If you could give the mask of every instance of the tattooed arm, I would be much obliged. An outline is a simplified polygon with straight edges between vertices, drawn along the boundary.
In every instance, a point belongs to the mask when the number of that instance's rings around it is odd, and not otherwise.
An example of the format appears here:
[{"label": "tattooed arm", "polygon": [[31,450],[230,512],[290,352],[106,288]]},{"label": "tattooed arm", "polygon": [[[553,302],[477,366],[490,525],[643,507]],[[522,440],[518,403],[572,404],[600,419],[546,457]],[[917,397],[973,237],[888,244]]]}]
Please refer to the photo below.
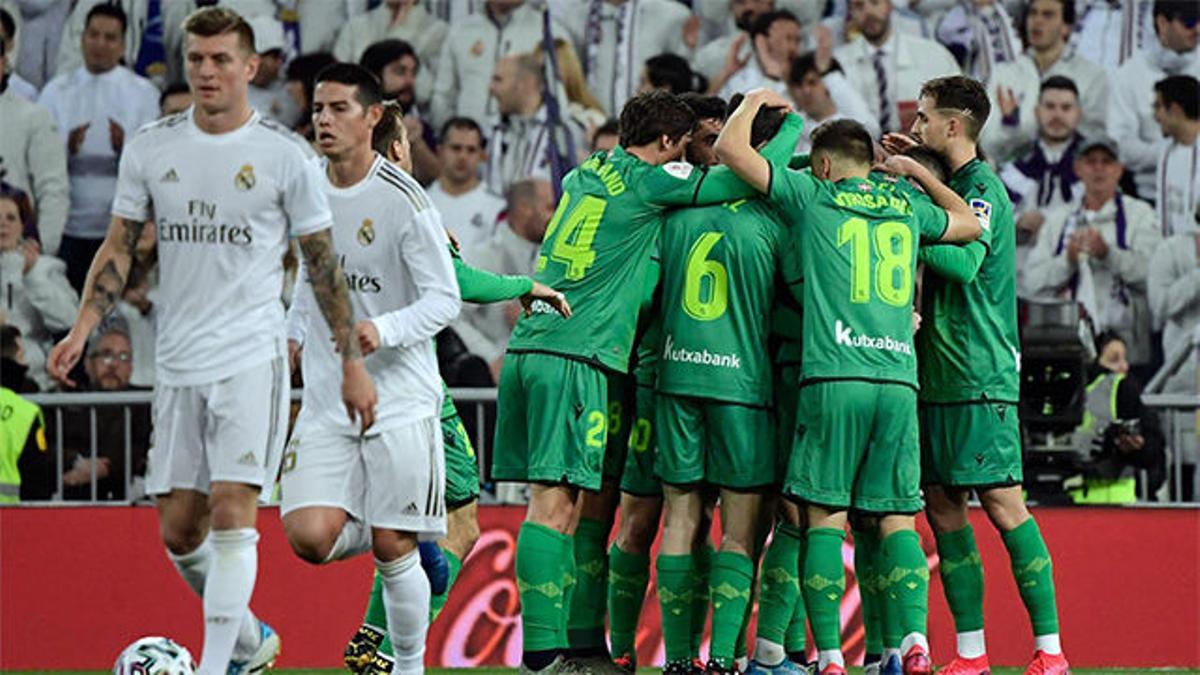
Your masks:
[{"label": "tattooed arm", "polygon": [[374,423],[377,393],[365,366],[362,354],[354,332],[354,319],[345,278],[334,249],[331,230],[327,228],[298,237],[313,295],[321,312],[329,326],[338,352],[342,356],[343,373],[342,396],[352,422],[361,415],[363,432]]},{"label": "tattooed arm", "polygon": [[106,237],[94,258],[87,277],[78,314],[74,324],[67,336],[53,348],[47,361],[48,371],[54,379],[73,388],[77,384],[67,376],[81,356],[88,337],[95,328],[114,307],[120,298],[128,279],[138,243],[145,227],[145,222],[114,216]]}]

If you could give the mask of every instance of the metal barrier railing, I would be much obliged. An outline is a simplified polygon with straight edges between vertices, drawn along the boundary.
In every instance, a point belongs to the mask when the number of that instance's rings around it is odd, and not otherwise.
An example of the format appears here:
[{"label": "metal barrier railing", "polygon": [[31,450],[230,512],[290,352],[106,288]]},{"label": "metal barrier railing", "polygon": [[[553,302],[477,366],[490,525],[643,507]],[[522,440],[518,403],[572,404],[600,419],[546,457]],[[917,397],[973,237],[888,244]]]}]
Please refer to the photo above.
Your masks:
[{"label": "metal barrier railing", "polygon": [[[153,400],[153,391],[140,390],[116,392],[77,392],[30,394],[25,398],[43,407],[48,427],[53,429],[56,483],[52,502],[77,504],[100,503],[130,503],[133,484],[133,437],[132,410],[138,406],[149,406]],[[1182,394],[1154,394],[1144,396],[1143,401],[1149,407],[1164,413],[1164,429],[1171,458],[1170,478],[1174,488],[1171,492],[1178,502],[1185,493],[1183,486],[1184,448],[1191,448],[1193,462],[1200,460],[1195,449],[1200,440],[1196,437],[1195,424],[1189,428],[1183,416],[1195,416],[1200,407],[1200,395]],[[100,500],[98,493],[97,461],[99,457],[97,409],[118,406],[123,408],[125,500]],[[91,461],[90,501],[64,501],[64,417],[64,408],[69,407],[88,407],[89,442],[87,450]],[[485,457],[490,446],[487,436],[486,404],[495,404],[497,393],[496,388],[455,388],[450,390],[462,416],[470,414],[474,419],[476,458],[481,476],[485,475]],[[296,389],[291,392],[292,402],[299,402],[303,390]],[[468,414],[467,405],[475,409]]]}]

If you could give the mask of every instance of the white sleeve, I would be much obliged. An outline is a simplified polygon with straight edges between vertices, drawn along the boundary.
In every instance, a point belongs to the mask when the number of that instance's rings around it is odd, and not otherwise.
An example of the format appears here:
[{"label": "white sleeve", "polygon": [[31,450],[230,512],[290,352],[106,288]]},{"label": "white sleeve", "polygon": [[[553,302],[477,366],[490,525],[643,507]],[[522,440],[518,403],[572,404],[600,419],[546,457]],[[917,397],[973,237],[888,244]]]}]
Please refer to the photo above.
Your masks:
[{"label": "white sleeve", "polygon": [[310,302],[312,297],[311,290],[311,285],[308,279],[306,264],[300,256],[293,294],[293,301],[286,314],[286,322],[287,340],[296,342],[302,346],[305,342],[309,318],[311,311]]},{"label": "white sleeve", "polygon": [[872,138],[878,138],[882,132],[878,121],[866,101],[859,92],[849,81],[843,72],[834,71],[827,74],[822,78],[837,109],[845,117],[859,121],[866,127]]},{"label": "white sleeve", "polygon": [[458,98],[458,92],[460,88],[454,48],[455,40],[447,40],[443,46],[438,60],[436,76],[434,80],[431,105],[431,120],[438,128],[455,115]]},{"label": "white sleeve", "polygon": [[26,148],[26,162],[32,193],[38,213],[38,230],[43,251],[51,254],[57,252],[65,227],[70,205],[69,184],[65,143],[61,140],[52,117],[45,110],[38,110]]},{"label": "white sleeve", "polygon": [[[1151,260],[1147,283],[1149,300],[1155,327],[1160,328],[1168,319],[1172,319],[1186,311],[1195,303],[1200,302],[1200,266],[1185,264],[1182,268],[1174,263],[1180,259],[1176,254],[1176,247],[1194,246],[1193,234],[1176,236],[1165,240],[1159,245]],[[1187,252],[1187,257],[1191,257],[1191,252]]]},{"label": "white sleeve", "polygon": [[382,343],[389,347],[408,347],[432,338],[458,315],[461,305],[461,296],[446,243],[446,235],[435,210],[427,208],[415,214],[411,226],[403,233],[400,248],[401,261],[418,289],[418,299],[406,307],[371,318],[380,334]]},{"label": "white sleeve", "polygon": [[1151,92],[1147,83],[1129,81],[1128,75],[1137,73],[1128,67],[1134,62],[1128,62],[1117,73],[1114,87],[1110,92],[1106,124],[1109,137],[1119,140],[1119,153],[1128,170],[1138,172],[1152,167],[1160,149],[1161,142],[1147,142],[1139,136],[1139,114],[1142,107],[1149,111],[1150,103],[1145,101],[1139,101],[1139,92]]},{"label": "white sleeve", "polygon": [[113,200],[112,214],[116,216],[140,222],[150,220],[153,216],[148,182],[146,181],[139,156],[144,144],[137,141],[145,139],[135,137],[134,141],[126,146],[120,158],[116,190]]},{"label": "white sleeve", "polygon": [[67,330],[72,327],[78,310],[79,298],[67,279],[65,263],[55,257],[47,255],[41,255],[24,278],[26,298],[37,311],[46,329],[54,332]]},{"label": "white sleeve", "polygon": [[317,164],[305,158],[297,147],[291,159],[284,164],[287,174],[284,178],[283,193],[283,207],[289,221],[289,234],[294,237],[304,236],[331,227],[333,219],[324,188],[324,179]]},{"label": "white sleeve", "polygon": [[1128,249],[1120,249],[1114,242],[1109,242],[1108,256],[1100,262],[1106,265],[1129,286],[1137,290],[1145,291],[1149,272],[1150,260],[1162,240],[1161,230],[1158,225],[1156,213],[1147,203],[1127,197],[1125,201],[1128,224]]},{"label": "white sleeve", "polygon": [[1055,295],[1069,281],[1073,271],[1069,264],[1066,254],[1056,255],[1057,242],[1066,224],[1067,210],[1060,208],[1045,211],[1046,220],[1039,231],[1037,241],[1026,262],[1026,268],[1024,276],[1026,295],[1034,297]]}]

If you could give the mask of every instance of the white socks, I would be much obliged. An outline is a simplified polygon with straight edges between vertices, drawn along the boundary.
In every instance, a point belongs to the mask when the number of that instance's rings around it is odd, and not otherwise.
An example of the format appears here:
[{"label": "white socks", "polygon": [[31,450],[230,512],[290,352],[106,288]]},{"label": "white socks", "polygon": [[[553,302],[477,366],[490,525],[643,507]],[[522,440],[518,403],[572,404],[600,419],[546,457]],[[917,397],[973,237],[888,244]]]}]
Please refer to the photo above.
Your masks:
[{"label": "white socks", "polygon": [[229,530],[213,530],[210,535],[213,553],[204,589],[203,602],[205,621],[204,645],[197,673],[201,675],[221,675],[226,672],[242,625],[246,617],[257,574],[257,543],[260,535],[252,527]]},{"label": "white socks", "polygon": [[831,663],[844,667],[845,665],[843,654],[841,649],[835,650],[823,650],[818,652],[818,671],[823,670]]},{"label": "white socks", "polygon": [[762,638],[756,638],[754,653],[754,658],[757,663],[765,666],[772,667],[780,665],[787,657],[786,651],[782,645]]},{"label": "white socks", "polygon": [[[204,598],[206,581],[213,558],[214,552],[210,534],[197,549],[185,554],[177,555],[167,550],[168,557],[175,566],[185,582],[199,597]],[[257,619],[247,607],[240,625],[234,656],[240,659],[248,658],[259,646],[261,637]]]},{"label": "white socks", "polygon": [[1040,650],[1048,654],[1053,655],[1062,654],[1060,639],[1060,635],[1056,633],[1038,636],[1035,636],[1035,649]]},{"label": "white socks", "polygon": [[986,653],[985,639],[983,629],[973,631],[961,632],[956,634],[957,651],[957,655],[962,658],[969,659],[978,658]]},{"label": "white socks", "polygon": [[399,675],[406,673],[424,673],[423,664],[431,593],[428,580],[420,565],[420,555],[415,549],[408,554],[390,562],[383,562],[376,558],[375,564],[383,583],[383,597],[395,659],[394,674]]},{"label": "white socks", "polygon": [[372,544],[370,530],[362,520],[347,517],[344,525],[324,561],[326,563],[350,558],[371,550]]}]

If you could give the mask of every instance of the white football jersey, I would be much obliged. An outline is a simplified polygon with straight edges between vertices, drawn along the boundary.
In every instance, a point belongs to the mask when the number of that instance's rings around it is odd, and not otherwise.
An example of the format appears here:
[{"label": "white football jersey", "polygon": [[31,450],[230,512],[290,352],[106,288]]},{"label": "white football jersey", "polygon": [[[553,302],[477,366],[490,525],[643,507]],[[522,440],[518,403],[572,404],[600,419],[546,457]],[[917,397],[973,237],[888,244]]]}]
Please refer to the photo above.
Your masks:
[{"label": "white football jersey", "polygon": [[144,126],[126,145],[121,160],[112,213],[120,218],[155,221],[160,271],[156,351],[156,381],[176,387],[216,382],[284,353],[285,315],[280,295],[283,279],[282,259],[290,236],[302,236],[330,227],[332,218],[322,186],[324,181],[301,138],[255,112],[239,129],[223,134],[208,134],[195,126],[191,109]]},{"label": "white football jersey", "polygon": [[[327,179],[322,180],[334,218],[333,237],[350,293],[355,321],[371,319],[379,330],[382,347],[366,357],[366,367],[374,380],[379,399],[372,433],[440,414],[442,391],[433,337],[457,316],[462,302],[440,217],[419,183],[378,155],[366,178],[347,188],[334,187]],[[358,424],[351,423],[341,397],[342,359],[335,351],[331,331],[319,312],[306,269],[302,269],[292,318],[307,323],[300,333],[291,333],[303,341],[302,367],[305,383],[300,419],[335,433],[358,434]]]}]

